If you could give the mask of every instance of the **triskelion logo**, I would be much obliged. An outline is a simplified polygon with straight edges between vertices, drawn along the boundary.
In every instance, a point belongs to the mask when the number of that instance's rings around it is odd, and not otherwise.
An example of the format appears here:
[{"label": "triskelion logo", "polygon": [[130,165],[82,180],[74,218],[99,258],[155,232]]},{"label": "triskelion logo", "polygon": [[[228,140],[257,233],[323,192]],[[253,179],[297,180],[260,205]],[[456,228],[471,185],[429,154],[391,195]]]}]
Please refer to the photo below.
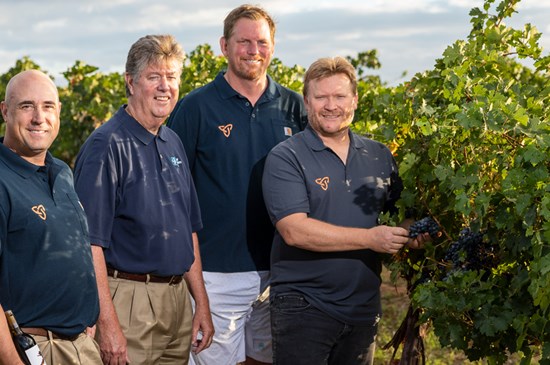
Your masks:
[{"label": "triskelion logo", "polygon": [[218,126],[218,129],[222,131],[225,137],[227,138],[230,136],[233,126],[232,124],[228,124],[226,125]]},{"label": "triskelion logo", "polygon": [[314,181],[319,185],[320,185],[322,189],[326,191],[328,189],[328,185],[330,181],[329,177],[324,177],[322,178],[318,178]]},{"label": "triskelion logo", "polygon": [[47,217],[45,208],[42,204],[35,206],[32,207],[32,211],[39,216],[42,220],[46,220]]}]

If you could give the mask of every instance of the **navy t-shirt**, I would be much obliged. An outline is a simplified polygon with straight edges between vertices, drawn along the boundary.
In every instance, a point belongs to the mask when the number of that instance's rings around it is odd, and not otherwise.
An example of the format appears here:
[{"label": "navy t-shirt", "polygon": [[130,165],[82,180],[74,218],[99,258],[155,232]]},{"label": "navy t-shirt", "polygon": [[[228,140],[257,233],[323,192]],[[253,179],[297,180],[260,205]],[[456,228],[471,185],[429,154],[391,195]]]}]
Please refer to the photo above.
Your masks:
[{"label": "navy t-shirt", "polygon": [[99,313],[97,286],[92,260],[86,217],[73,186],[73,176],[69,167],[62,161],[54,158],[48,153],[46,159],[46,167],[40,167],[28,162],[3,145],[1,138],[0,145],[0,300],[4,310],[12,309],[20,327],[42,327],[59,334],[71,336],[83,332],[86,328],[95,324]]},{"label": "navy t-shirt", "polygon": [[179,135],[185,147],[200,203],[204,227],[199,233],[203,270],[211,272],[243,272],[269,269],[269,258],[274,229],[265,208],[261,187],[261,180],[266,154],[277,144],[303,129],[306,121],[306,114],[302,98],[299,94],[281,86],[268,77],[268,87],[254,106],[231,87],[220,72],[214,81],[190,93],[181,100],[167,121],[167,125]]},{"label": "navy t-shirt", "polygon": [[75,164],[75,186],[88,217],[91,243],[105,248],[104,253],[107,264],[121,271],[133,273],[148,273],[163,276],[180,275],[188,271],[194,260],[192,234],[202,227],[199,207],[184,148],[178,136],[171,130],[162,125],[157,135],[151,134],[121,107],[111,119],[93,132],[81,148]]},{"label": "navy t-shirt", "polygon": [[[293,213],[305,213],[312,218],[340,226],[367,228],[376,227],[379,214],[383,211],[392,209],[402,190],[397,168],[391,152],[382,144],[350,132],[350,147],[345,165],[334,152],[325,146],[316,133],[308,126],[305,131],[276,146],[269,155],[266,162],[263,180],[265,202],[273,223]],[[272,247],[271,293],[275,295],[296,291],[302,293],[312,305],[343,322],[361,325],[371,325],[381,314],[379,287],[380,283],[381,255],[369,249],[337,252],[315,252],[287,245],[277,232]]]}]

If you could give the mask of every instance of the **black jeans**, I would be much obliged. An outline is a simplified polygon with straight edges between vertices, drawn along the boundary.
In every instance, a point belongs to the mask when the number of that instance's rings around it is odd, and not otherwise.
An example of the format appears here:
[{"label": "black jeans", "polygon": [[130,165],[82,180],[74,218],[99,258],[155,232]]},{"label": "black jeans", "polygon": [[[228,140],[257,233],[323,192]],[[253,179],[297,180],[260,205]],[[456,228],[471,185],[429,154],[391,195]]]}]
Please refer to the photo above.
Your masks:
[{"label": "black jeans", "polygon": [[299,293],[289,293],[273,297],[270,304],[271,308],[271,317],[273,356],[273,365],[369,365],[373,364],[377,326],[377,322],[370,326],[356,326],[344,323],[329,316],[314,307]]}]

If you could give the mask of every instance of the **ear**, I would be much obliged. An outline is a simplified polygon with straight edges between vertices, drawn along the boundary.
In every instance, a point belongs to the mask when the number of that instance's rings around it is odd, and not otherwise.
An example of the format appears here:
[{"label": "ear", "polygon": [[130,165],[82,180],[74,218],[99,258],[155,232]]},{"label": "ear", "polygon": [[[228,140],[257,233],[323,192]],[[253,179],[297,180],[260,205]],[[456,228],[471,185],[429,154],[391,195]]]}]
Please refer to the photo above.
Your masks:
[{"label": "ear", "polygon": [[309,104],[308,99],[307,97],[303,97],[304,105],[306,108],[307,108]]},{"label": "ear", "polygon": [[358,94],[356,93],[353,99],[352,106],[353,104],[353,109],[356,110],[358,106]]},{"label": "ear", "polygon": [[125,79],[126,87],[128,88],[129,94],[129,95],[133,95],[133,78],[130,74],[126,72],[124,75]]},{"label": "ear", "polygon": [[1,112],[4,122],[7,122],[7,103],[6,105],[5,101],[1,101],[0,104],[0,108]]},{"label": "ear", "polygon": [[224,36],[221,36],[219,42],[221,51],[223,55],[227,57],[227,41]]}]

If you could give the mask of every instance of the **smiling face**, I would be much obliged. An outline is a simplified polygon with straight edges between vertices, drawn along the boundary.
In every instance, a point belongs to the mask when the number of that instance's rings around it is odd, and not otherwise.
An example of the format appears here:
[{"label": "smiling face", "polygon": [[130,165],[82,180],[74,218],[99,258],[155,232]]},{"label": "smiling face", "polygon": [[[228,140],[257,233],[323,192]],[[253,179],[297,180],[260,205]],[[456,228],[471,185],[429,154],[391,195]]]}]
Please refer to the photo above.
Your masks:
[{"label": "smiling face", "polygon": [[338,73],[330,76],[309,81],[307,97],[304,100],[308,115],[308,119],[311,127],[323,137],[337,137],[347,132],[349,126],[353,120],[354,114],[357,107],[358,95],[352,91],[350,79],[344,73]]},{"label": "smiling face", "polygon": [[257,20],[253,20],[245,18],[241,18],[235,24],[232,34],[228,39],[222,37],[220,41],[221,50],[228,61],[228,69],[227,73],[235,75],[239,78],[253,81],[266,77],[266,73],[272,58],[274,51],[274,46],[269,25],[265,19]]},{"label": "smiling face", "polygon": [[146,66],[136,79],[126,73],[126,82],[130,93],[127,110],[136,120],[152,133],[155,134],[176,105],[179,92],[179,86],[181,71],[181,63],[177,60],[170,60],[157,64],[151,64]]},{"label": "smiling face", "polygon": [[12,78],[6,89],[6,100],[1,103],[2,116],[6,122],[6,132],[3,144],[26,160],[37,165],[44,165],[47,151],[59,133],[60,119],[60,105],[56,86],[49,77],[39,71],[29,70],[21,73]]}]

